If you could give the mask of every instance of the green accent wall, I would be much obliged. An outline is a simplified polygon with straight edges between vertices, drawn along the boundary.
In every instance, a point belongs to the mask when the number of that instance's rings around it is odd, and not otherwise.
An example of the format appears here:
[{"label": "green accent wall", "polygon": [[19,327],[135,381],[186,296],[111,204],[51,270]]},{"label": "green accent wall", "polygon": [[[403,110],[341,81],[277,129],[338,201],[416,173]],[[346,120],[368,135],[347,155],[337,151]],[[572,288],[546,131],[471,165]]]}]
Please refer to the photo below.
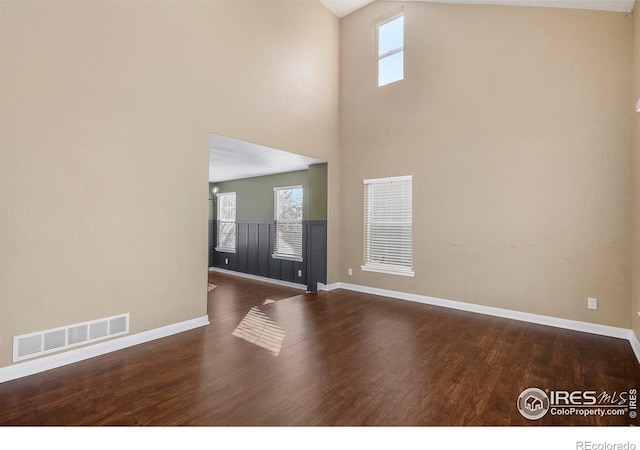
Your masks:
[{"label": "green accent wall", "polygon": [[[218,193],[236,192],[236,203],[237,213],[236,220],[240,221],[249,220],[274,220],[274,198],[273,187],[297,186],[301,185],[303,189],[303,219],[308,219],[309,189],[309,178],[307,170],[293,172],[215,183],[210,183],[209,197],[213,197],[212,191],[213,187],[218,187]],[[209,217],[215,220],[217,211],[214,203]]]},{"label": "green accent wall", "polygon": [[303,198],[304,205],[303,220],[327,220],[327,194],[328,190],[327,177],[327,163],[311,165],[306,170],[214,183],[209,183],[209,220],[215,220],[217,213],[216,205],[213,201],[212,188],[218,187],[218,193],[236,192],[237,212],[237,220],[274,220],[274,196],[273,191],[274,187],[294,186],[301,185],[304,191]]}]

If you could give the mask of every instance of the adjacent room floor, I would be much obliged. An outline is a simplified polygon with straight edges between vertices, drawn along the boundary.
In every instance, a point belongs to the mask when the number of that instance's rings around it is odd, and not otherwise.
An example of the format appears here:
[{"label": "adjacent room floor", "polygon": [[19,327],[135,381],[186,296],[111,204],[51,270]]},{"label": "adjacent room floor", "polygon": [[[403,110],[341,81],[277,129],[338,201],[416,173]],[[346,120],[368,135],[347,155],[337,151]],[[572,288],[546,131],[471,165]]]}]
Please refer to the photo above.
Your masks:
[{"label": "adjacent room floor", "polygon": [[346,291],[305,295],[304,291],[212,272],[208,281],[217,286],[208,293],[208,326],[32,376],[0,384],[0,425],[189,425],[218,426],[325,425],[417,426],[494,425],[637,425],[639,420],[623,416],[553,416],[549,414],[533,422],[517,412],[517,397],[528,387],[552,390],[591,390],[613,394],[640,388],[640,368],[628,341]]}]

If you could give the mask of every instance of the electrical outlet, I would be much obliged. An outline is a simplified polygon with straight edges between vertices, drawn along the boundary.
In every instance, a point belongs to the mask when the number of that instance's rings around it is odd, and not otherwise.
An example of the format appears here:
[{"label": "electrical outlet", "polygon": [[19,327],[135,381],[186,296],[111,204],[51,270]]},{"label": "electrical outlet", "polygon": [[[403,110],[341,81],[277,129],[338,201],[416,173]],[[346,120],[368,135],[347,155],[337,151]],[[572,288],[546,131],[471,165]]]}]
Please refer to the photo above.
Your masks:
[{"label": "electrical outlet", "polygon": [[597,299],[595,298],[588,298],[588,308],[591,309],[597,309]]},{"label": "electrical outlet", "polygon": [[229,263],[229,262],[228,258],[225,258],[225,265],[228,265]]},{"label": "electrical outlet", "polygon": [[298,270],[298,277],[302,277],[302,270]]},{"label": "electrical outlet", "polygon": [[348,275],[351,276],[352,276],[353,270],[352,272],[352,268],[348,268]]}]

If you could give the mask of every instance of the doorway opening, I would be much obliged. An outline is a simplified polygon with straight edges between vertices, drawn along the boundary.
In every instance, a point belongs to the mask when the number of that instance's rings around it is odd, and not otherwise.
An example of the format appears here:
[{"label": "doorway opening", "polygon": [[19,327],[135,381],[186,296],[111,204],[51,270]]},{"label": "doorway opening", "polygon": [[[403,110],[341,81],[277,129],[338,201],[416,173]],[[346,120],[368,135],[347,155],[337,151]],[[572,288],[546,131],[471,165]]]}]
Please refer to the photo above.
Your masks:
[{"label": "doorway opening", "polygon": [[[313,158],[211,133],[209,153],[209,270],[229,271],[297,285],[311,292],[316,291],[318,283],[326,283],[327,261],[327,162]],[[287,248],[295,250],[292,254],[277,252],[278,242],[287,244]]]}]

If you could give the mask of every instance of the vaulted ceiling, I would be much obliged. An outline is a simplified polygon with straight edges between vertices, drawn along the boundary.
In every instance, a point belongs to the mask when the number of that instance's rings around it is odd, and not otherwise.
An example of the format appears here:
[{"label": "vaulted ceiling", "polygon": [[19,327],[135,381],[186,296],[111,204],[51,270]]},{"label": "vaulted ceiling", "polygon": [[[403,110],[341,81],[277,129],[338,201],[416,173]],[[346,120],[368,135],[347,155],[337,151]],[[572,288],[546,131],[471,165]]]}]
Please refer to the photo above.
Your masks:
[{"label": "vaulted ceiling", "polygon": [[[634,2],[633,0],[412,0],[425,2],[438,3],[477,4],[496,5],[524,6],[543,7],[551,7],[581,9],[588,9],[627,12],[625,11],[632,11]],[[353,12],[374,1],[375,0],[320,0],[326,7],[334,13],[337,17],[341,18]],[[393,1],[402,1],[400,0],[390,0]]]}]

